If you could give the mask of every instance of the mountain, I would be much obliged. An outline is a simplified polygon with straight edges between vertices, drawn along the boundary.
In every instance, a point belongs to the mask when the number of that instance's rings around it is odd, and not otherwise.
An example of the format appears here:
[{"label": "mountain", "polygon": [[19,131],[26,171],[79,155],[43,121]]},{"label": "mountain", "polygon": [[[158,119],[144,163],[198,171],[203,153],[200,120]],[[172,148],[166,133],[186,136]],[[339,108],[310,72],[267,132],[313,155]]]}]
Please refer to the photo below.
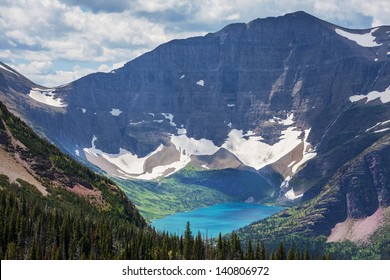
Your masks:
[{"label": "mountain", "polygon": [[[95,73],[63,86],[49,89],[34,84],[3,63],[0,68],[0,99],[14,112],[30,123],[36,130],[73,156],[98,167],[118,180],[128,181],[132,179],[157,180],[167,177],[184,184],[190,182],[211,188],[242,201],[274,201],[299,205],[278,215],[286,226],[292,224],[291,233],[303,233],[307,236],[330,235],[336,225],[350,219],[363,219],[389,206],[388,160],[385,155],[390,127],[390,26],[383,26],[361,30],[352,30],[334,25],[302,12],[297,12],[280,17],[260,19],[247,23],[231,24],[219,31],[205,36],[171,41],[109,73]],[[230,179],[238,176],[220,176],[225,173],[236,172],[256,176],[250,188],[242,181],[234,185]],[[219,181],[216,188],[215,179],[208,181],[210,174],[216,174]],[[246,194],[238,198],[237,193]]]}]

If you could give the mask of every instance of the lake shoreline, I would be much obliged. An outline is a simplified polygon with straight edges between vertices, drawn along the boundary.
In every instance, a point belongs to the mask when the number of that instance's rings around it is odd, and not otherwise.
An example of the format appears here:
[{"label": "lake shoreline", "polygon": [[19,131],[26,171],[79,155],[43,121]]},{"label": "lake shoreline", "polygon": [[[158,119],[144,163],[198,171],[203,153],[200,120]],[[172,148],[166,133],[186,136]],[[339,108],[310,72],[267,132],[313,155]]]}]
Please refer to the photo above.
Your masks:
[{"label": "lake shoreline", "polygon": [[197,234],[199,230],[203,236],[217,237],[219,233],[226,234],[259,220],[264,219],[286,208],[285,207],[279,206],[273,206],[258,204],[254,204],[239,202],[229,202],[195,209],[190,211],[176,213],[165,217],[161,219],[156,219],[151,221],[151,226],[161,232],[163,231],[179,235],[183,234],[187,221],[189,221],[194,234]]}]

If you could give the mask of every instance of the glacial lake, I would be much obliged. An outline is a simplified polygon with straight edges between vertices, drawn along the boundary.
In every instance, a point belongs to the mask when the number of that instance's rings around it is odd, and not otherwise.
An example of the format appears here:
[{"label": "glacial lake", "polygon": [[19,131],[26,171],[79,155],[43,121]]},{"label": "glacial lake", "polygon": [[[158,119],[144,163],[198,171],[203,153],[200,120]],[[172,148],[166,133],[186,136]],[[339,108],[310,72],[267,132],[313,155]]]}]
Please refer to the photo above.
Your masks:
[{"label": "glacial lake", "polygon": [[255,204],[241,203],[224,203],[187,212],[182,212],[167,216],[161,219],[153,220],[151,224],[152,227],[159,231],[167,231],[171,233],[175,233],[180,235],[184,233],[186,223],[188,220],[192,231],[195,236],[200,231],[203,236],[213,237],[217,237],[219,233],[226,234],[232,231],[248,225],[253,222],[266,218],[284,209],[284,207],[276,206],[268,206]]}]

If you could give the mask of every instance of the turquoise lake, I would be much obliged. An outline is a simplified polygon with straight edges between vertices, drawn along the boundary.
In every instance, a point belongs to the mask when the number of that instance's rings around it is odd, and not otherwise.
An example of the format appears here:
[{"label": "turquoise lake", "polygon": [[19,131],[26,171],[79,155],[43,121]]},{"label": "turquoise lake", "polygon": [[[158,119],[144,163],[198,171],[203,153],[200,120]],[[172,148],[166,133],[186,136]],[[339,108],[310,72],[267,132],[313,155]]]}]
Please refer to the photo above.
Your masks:
[{"label": "turquoise lake", "polygon": [[151,224],[154,227],[159,231],[167,231],[171,233],[175,233],[180,235],[184,233],[186,222],[190,221],[191,230],[195,236],[199,230],[205,237],[206,233],[208,237],[217,237],[219,233],[225,234],[250,224],[251,223],[265,218],[284,209],[284,207],[242,203],[224,203],[187,212],[182,212],[167,216],[161,219],[153,220]]}]

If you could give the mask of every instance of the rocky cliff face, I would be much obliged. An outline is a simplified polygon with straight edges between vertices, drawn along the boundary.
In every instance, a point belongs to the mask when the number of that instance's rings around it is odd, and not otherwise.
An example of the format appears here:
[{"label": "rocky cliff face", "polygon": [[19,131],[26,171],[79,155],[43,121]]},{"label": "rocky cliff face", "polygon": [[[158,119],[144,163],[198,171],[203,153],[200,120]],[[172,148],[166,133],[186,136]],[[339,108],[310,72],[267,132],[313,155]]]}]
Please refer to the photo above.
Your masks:
[{"label": "rocky cliff face", "polygon": [[[61,147],[76,156],[85,159],[111,174],[124,179],[135,178],[148,180],[171,175],[189,164],[202,170],[232,168],[261,173],[270,186],[279,187],[280,182],[274,179],[274,171],[284,178],[280,193],[280,200],[309,200],[318,196],[326,185],[340,169],[389,132],[390,68],[389,59],[390,27],[386,26],[363,30],[351,30],[333,25],[302,12],[275,18],[258,19],[246,24],[232,24],[215,33],[200,37],[171,41],[109,73],[95,73],[56,89],[47,89],[25,82],[21,88],[14,84],[18,74],[11,69],[1,69],[1,98]],[[341,183],[348,209],[331,222],[342,219],[345,215],[358,216],[367,215],[379,206],[379,201],[386,201],[386,181],[382,172],[383,160],[374,157],[365,159],[364,171],[372,177],[370,190],[360,191],[366,183],[355,174]]]}]

